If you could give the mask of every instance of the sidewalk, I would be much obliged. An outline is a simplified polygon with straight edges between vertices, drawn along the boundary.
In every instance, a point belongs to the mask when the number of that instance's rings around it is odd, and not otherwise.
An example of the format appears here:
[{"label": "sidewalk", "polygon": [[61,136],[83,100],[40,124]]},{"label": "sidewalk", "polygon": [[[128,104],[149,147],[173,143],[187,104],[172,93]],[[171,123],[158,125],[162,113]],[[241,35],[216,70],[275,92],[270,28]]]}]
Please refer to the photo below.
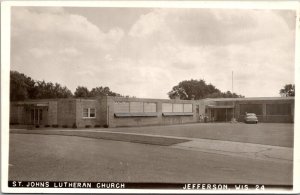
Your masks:
[{"label": "sidewalk", "polygon": [[101,130],[90,130],[86,129],[82,130],[78,129],[74,130],[64,130],[60,129],[52,130],[31,130],[11,129],[10,132],[16,134],[39,134],[52,135],[75,136],[91,138],[98,139],[105,139],[110,140],[132,142],[136,143],[166,146],[176,149],[190,150],[195,151],[231,156],[235,156],[254,159],[275,161],[278,162],[293,163],[293,148],[247,143],[228,141],[205,139],[182,137],[159,135],[152,135],[140,133],[116,132],[107,131]]}]

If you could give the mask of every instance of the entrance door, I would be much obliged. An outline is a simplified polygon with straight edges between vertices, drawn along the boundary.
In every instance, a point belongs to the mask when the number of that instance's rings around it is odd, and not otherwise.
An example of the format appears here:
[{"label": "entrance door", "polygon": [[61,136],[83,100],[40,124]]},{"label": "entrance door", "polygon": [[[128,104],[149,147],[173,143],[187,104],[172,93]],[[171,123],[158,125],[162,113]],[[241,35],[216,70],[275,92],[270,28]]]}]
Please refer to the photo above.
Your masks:
[{"label": "entrance door", "polygon": [[41,123],[43,119],[43,110],[40,108],[34,108],[30,110],[31,114],[31,124],[36,125],[42,124]]},{"label": "entrance door", "polygon": [[220,109],[216,109],[216,121],[221,122],[225,122],[230,121],[233,116],[233,109],[231,108],[218,108]]},{"label": "entrance door", "polygon": [[196,105],[196,117],[198,122],[202,122],[200,119],[199,112],[200,114],[199,105]]}]

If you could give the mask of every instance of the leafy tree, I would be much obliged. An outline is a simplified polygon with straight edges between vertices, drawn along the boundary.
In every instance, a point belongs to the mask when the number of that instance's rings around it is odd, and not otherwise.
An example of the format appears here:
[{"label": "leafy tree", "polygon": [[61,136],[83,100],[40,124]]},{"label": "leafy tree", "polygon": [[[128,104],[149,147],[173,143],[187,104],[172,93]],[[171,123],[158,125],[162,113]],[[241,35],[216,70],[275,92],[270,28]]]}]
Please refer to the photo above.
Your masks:
[{"label": "leafy tree", "polygon": [[[43,81],[35,81],[29,77],[24,74],[20,73],[16,71],[10,71],[10,101],[20,101],[28,99],[35,99],[66,98],[73,97],[72,93],[66,86],[62,86],[58,83],[47,82]],[[78,86],[75,92],[75,97],[86,97],[111,96],[121,96],[120,94],[113,92],[107,87],[99,87],[93,88],[90,92],[86,87]]]},{"label": "leafy tree", "polygon": [[73,96],[71,91],[66,87],[62,87],[60,84],[56,83],[54,84],[50,82],[46,83],[45,81],[35,81],[29,77],[23,74],[16,71],[11,71],[10,74],[10,100],[13,101],[21,101],[27,99],[33,99],[54,98],[66,98],[71,97]]},{"label": "leafy tree", "polygon": [[54,98],[68,98],[73,96],[72,92],[66,87],[64,86],[63,88],[60,84],[56,83],[54,84],[50,82],[41,81],[37,81],[35,85],[36,90],[36,94],[34,99]]},{"label": "leafy tree", "polygon": [[83,98],[90,97],[90,93],[88,89],[86,88],[88,87],[78,86],[76,89],[76,90],[74,94],[76,98],[81,97],[85,97]]},{"label": "leafy tree", "polygon": [[101,87],[103,86],[92,88],[92,89],[90,92],[87,87],[79,86],[76,89],[75,94],[74,92],[75,97],[85,97],[83,98],[90,97],[108,96],[121,96],[120,94],[113,92],[108,88],[110,87]]},{"label": "leafy tree", "polygon": [[29,98],[31,94],[30,93],[33,89],[34,85],[34,81],[29,77],[25,76],[25,75],[20,73],[16,71],[10,71],[10,100],[13,101],[17,101],[27,99]]},{"label": "leafy tree", "polygon": [[182,99],[189,100],[193,98],[197,100],[199,99],[208,98],[221,98],[219,97],[229,98],[244,97],[228,91],[225,93],[221,92],[221,91],[211,84],[205,84],[207,83],[203,80],[196,80],[192,79],[190,80],[185,80],[181,82],[177,85],[173,87],[171,91],[169,92],[168,93],[170,99],[174,99],[177,95],[178,96]]},{"label": "leafy tree", "polygon": [[285,88],[280,89],[279,93],[280,93],[281,96],[290,97],[294,97],[295,95],[295,85],[293,84],[287,84],[283,87]]},{"label": "leafy tree", "polygon": [[103,96],[121,96],[120,94],[113,92],[108,88],[110,87],[104,87],[100,86],[100,87],[93,88],[90,93],[91,98],[92,97]]}]

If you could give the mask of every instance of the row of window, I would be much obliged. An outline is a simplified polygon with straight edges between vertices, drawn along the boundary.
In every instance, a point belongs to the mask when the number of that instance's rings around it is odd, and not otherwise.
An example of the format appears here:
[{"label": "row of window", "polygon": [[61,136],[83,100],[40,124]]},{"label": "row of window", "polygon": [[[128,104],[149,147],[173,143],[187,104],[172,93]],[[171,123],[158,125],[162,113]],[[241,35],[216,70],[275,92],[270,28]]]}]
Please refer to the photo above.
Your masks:
[{"label": "row of window", "polygon": [[[157,112],[157,107],[156,103],[138,102],[115,102],[115,113],[153,113]],[[193,113],[193,105],[191,104],[166,103],[162,103],[162,113]],[[266,115],[291,115],[291,104],[266,104]],[[240,114],[242,115],[246,113],[254,113],[258,115],[262,115],[262,104],[240,104]],[[83,118],[96,118],[96,108],[83,108]],[[41,114],[43,112],[40,112],[40,116]]]},{"label": "row of window", "polygon": [[[153,113],[157,112],[157,105],[156,103],[142,102],[126,102],[118,101],[120,102],[115,102],[114,109],[115,113]],[[189,113],[193,112],[193,105],[191,104],[186,104],[180,103],[182,104],[176,103],[162,103],[162,112],[166,113],[170,113],[174,112],[179,113]]]},{"label": "row of window", "polygon": [[114,103],[114,112],[117,113],[153,113],[157,111],[156,104],[157,103],[141,102],[126,102],[118,101]]},{"label": "row of window", "polygon": [[[291,113],[291,104],[266,104],[266,114],[269,115],[290,115]],[[241,104],[240,107],[240,114],[242,115],[246,113],[246,112],[250,113],[254,113],[258,115],[262,115],[263,113],[263,108],[262,104]]]},{"label": "row of window", "polygon": [[[114,108],[114,112],[117,113],[156,113],[157,111],[157,105],[156,103],[142,102],[115,102]],[[193,111],[192,107],[193,108],[192,104],[181,104],[163,103],[162,106],[162,112],[167,113],[192,113]],[[83,108],[83,118],[95,118],[96,116],[96,109],[94,108]]]},{"label": "row of window", "polygon": [[171,103],[163,103],[162,106],[162,112],[167,113],[165,112],[184,113],[189,113],[193,112],[193,105],[191,104],[187,104]]}]

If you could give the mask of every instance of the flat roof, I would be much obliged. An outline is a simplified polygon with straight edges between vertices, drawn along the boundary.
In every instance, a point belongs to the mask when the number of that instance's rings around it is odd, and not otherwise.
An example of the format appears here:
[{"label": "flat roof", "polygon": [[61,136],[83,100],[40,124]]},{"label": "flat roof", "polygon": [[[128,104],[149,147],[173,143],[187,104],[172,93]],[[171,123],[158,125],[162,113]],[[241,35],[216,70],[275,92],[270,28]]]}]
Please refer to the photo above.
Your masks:
[{"label": "flat roof", "polygon": [[[142,98],[128,97],[110,96],[101,96],[104,97],[111,97],[115,100],[126,100],[147,101],[147,100],[152,101],[162,101],[169,102],[167,101],[182,102],[188,102],[207,101],[211,100],[212,101],[242,101],[261,100],[293,100],[296,98],[292,97],[256,97],[236,98],[208,98],[196,100],[192,100],[172,99],[160,99]],[[15,103],[32,102],[41,102],[63,100],[96,100],[102,97],[95,97],[81,98],[77,98],[73,97],[71,98],[63,98],[43,99],[29,99],[21,101],[11,101],[11,103]]]},{"label": "flat roof", "polygon": [[232,105],[207,105],[208,108],[234,108],[234,106]]},{"label": "flat roof", "polygon": [[294,100],[294,97],[249,97],[247,98],[207,98],[203,100],[223,101],[243,101],[260,100]]}]

